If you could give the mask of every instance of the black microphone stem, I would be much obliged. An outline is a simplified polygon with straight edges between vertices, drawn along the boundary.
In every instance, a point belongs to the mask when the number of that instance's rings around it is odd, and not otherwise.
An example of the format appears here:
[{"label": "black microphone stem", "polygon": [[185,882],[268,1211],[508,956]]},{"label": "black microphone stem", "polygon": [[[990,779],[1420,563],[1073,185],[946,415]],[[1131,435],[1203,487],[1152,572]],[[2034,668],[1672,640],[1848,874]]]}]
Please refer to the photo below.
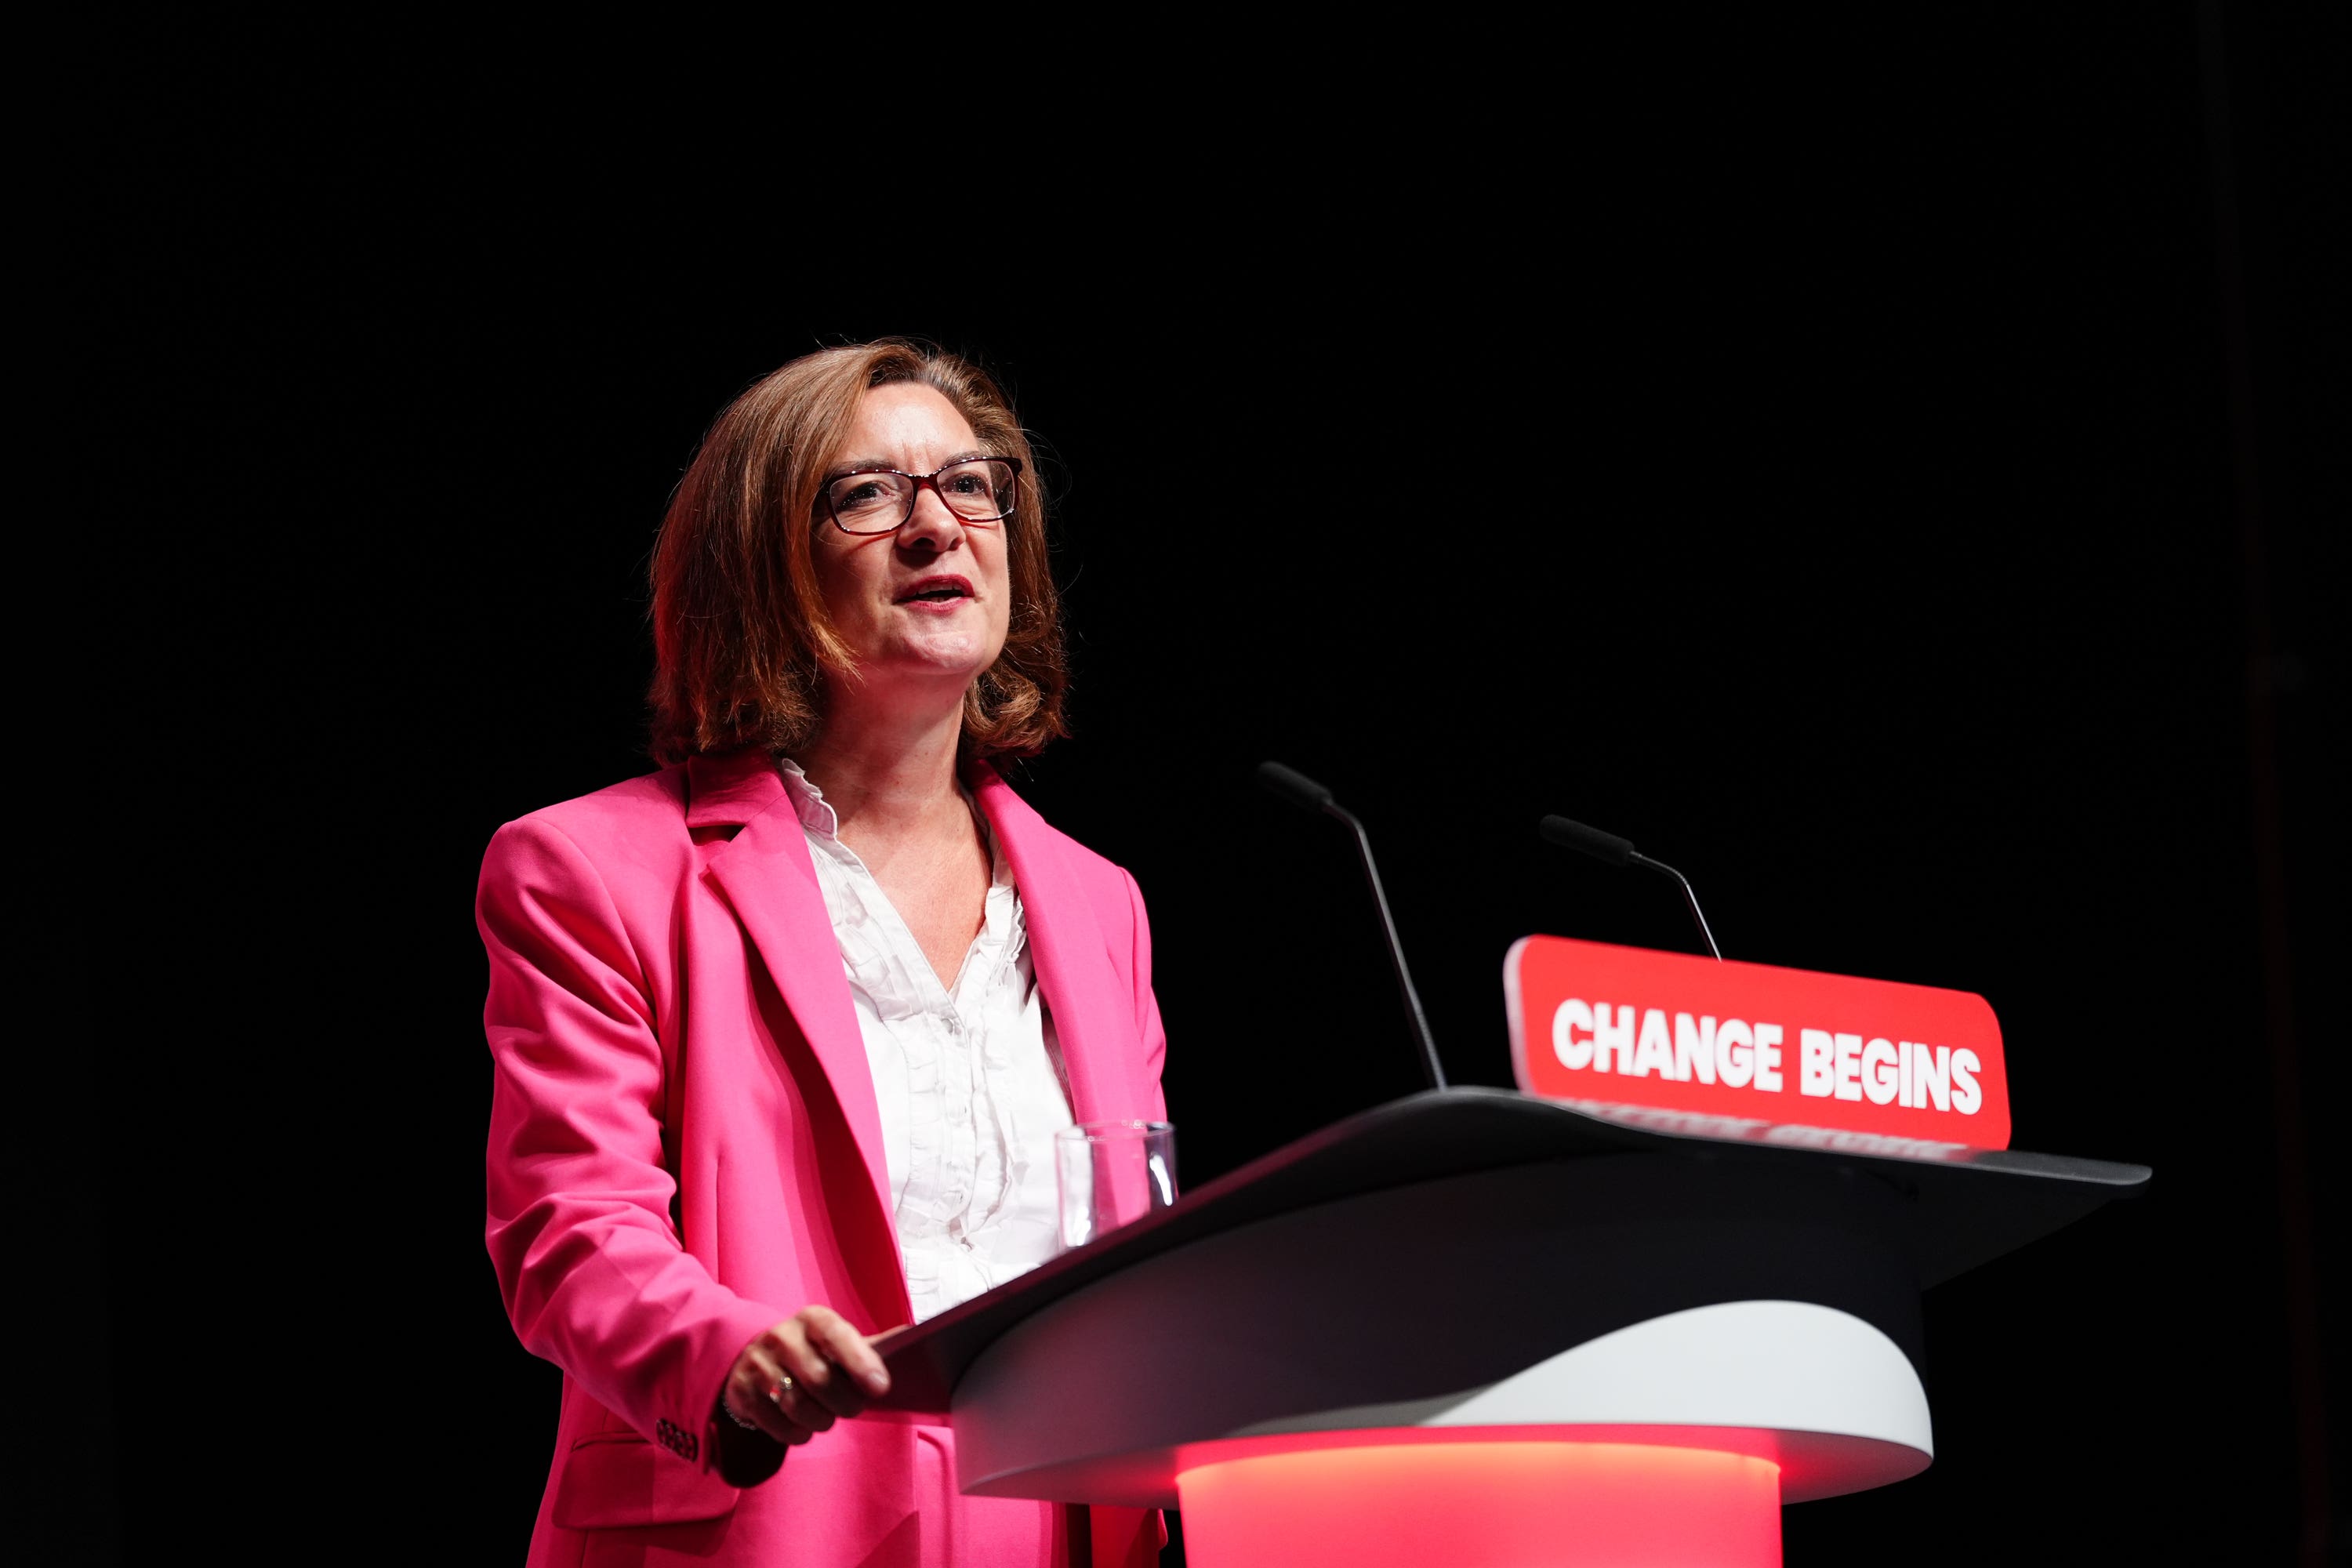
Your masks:
[{"label": "black microphone stem", "polygon": [[1346,824],[1353,831],[1366,879],[1372,894],[1402,996],[1416,1037],[1425,1075],[1432,1089],[1445,1089],[1448,1086],[1419,996],[1408,972],[1401,942],[1377,868],[1366,829],[1353,814],[1327,798],[1319,803],[1319,809]]},{"label": "black microphone stem", "polygon": [[1631,841],[1554,814],[1539,820],[1538,834],[1549,842],[1615,866],[1637,865],[1670,877],[1678,884],[1689,912],[1713,956],[1720,963],[1724,957],[1704,916],[1690,883],[1679,870],[1636,851]]},{"label": "black microphone stem", "polygon": [[1677,882],[1691,915],[1715,958],[1722,962],[1723,955],[1702,912],[1692,888],[1685,877],[1675,868],[1636,851],[1629,851],[1628,858],[1630,861],[1669,876]]},{"label": "black microphone stem", "polygon": [[1256,775],[1262,786],[1304,810],[1328,815],[1348,826],[1354,835],[1363,871],[1371,892],[1401,994],[1419,1047],[1424,1075],[1432,1089],[1444,1089],[1448,1087],[1418,994],[1410,976],[1406,962],[1364,826],[1351,813],[1338,805],[1328,789],[1282,763],[1269,761],[1260,764]]}]

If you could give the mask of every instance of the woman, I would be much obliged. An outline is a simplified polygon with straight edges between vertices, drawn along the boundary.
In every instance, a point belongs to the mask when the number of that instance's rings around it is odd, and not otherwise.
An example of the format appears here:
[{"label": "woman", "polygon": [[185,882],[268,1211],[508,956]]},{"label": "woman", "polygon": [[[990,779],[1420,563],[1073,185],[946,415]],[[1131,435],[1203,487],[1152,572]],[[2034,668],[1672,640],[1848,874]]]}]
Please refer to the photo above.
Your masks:
[{"label": "woman", "polygon": [[1030,450],[1010,405],[984,374],[954,356],[887,340],[807,355],[756,384],[719,417],[670,505],[654,563],[655,750],[663,770],[508,824],[487,852],[477,911],[491,967],[486,1026],[497,1072],[488,1158],[488,1243],[519,1338],[565,1373],[556,1454],[531,1544],[531,1563],[859,1564],[1150,1563],[1161,1539],[1156,1515],[960,1496],[949,1428],[864,1409],[888,1384],[875,1340],[1043,1261],[1053,1247],[1052,1131],[1076,1120],[1160,1117],[1163,1045],[1140,898],[1128,874],[1050,828],[1000,780],[988,758],[1034,753],[1062,731],[1062,640]]}]

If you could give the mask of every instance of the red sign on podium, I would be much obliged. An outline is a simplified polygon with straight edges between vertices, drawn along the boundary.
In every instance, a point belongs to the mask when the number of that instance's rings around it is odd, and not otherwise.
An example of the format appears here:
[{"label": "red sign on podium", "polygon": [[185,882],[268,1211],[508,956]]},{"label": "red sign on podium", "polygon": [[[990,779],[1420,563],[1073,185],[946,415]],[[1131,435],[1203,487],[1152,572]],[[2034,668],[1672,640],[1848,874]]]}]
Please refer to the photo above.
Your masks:
[{"label": "red sign on podium", "polygon": [[1670,1131],[1917,1158],[1964,1158],[1972,1152],[2007,1148],[2011,1122],[1999,1022],[1988,1002],[1969,993],[1537,935],[1515,942],[1505,961],[1505,979],[1515,1074],[1521,1091],[1618,1120]]}]

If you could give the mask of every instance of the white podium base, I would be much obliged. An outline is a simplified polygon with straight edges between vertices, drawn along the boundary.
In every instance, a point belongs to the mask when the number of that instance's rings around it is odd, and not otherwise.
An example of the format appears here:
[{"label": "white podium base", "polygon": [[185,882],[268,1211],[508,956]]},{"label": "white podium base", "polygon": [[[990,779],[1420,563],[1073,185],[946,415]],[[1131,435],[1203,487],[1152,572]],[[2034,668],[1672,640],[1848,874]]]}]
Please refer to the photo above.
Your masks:
[{"label": "white podium base", "polygon": [[[1333,1322],[1319,1358],[1235,1364],[1203,1352],[1192,1379],[1165,1381],[1150,1399],[1105,1397],[1111,1382],[1101,1362],[1066,1353],[1077,1337],[1069,1320],[1105,1301],[1084,1294],[1010,1334],[977,1362],[958,1395],[959,1465],[961,1488],[971,1493],[1164,1506],[1178,1502],[1179,1477],[1219,1462],[1373,1446],[1527,1443],[1546,1447],[1637,1447],[1762,1460],[1776,1477],[1777,1500],[1801,1501],[1889,1484],[1924,1470],[1934,1452],[1927,1398],[1909,1360],[1876,1329],[1834,1309],[1783,1300],[1724,1303],[1672,1313],[1559,1352],[1492,1384],[1415,1400],[1362,1399],[1395,1371],[1399,1340],[1357,1345],[1362,1322]],[[1235,1396],[1286,1410],[1273,1418],[1234,1420]]]}]

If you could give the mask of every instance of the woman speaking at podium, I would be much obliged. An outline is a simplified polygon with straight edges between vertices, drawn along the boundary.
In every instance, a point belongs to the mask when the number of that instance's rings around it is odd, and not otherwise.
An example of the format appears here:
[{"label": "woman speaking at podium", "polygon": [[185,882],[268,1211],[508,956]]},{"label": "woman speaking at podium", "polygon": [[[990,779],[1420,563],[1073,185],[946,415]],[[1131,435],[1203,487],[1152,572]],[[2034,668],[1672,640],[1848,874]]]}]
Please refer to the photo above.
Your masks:
[{"label": "woman speaking at podium", "polygon": [[661,771],[531,814],[499,829],[485,857],[477,912],[490,966],[486,1026],[496,1074],[488,1148],[488,1246],[520,1340],[564,1372],[556,1451],[530,1548],[530,1563],[767,1565],[1150,1563],[1160,1541],[1156,1514],[960,1496],[950,1428],[866,1406],[888,1385],[875,1338],[962,1301],[1052,1256],[1058,1230],[1052,1134],[1076,1121],[1160,1118],[1163,1044],[1140,895],[1126,872],[1046,826],[999,777],[990,759],[1033,754],[1063,731],[1064,652],[1032,452],[1007,399],[973,364],[893,339],[810,354],[761,379],[720,415],[676,492],[654,557],[654,749]]}]

